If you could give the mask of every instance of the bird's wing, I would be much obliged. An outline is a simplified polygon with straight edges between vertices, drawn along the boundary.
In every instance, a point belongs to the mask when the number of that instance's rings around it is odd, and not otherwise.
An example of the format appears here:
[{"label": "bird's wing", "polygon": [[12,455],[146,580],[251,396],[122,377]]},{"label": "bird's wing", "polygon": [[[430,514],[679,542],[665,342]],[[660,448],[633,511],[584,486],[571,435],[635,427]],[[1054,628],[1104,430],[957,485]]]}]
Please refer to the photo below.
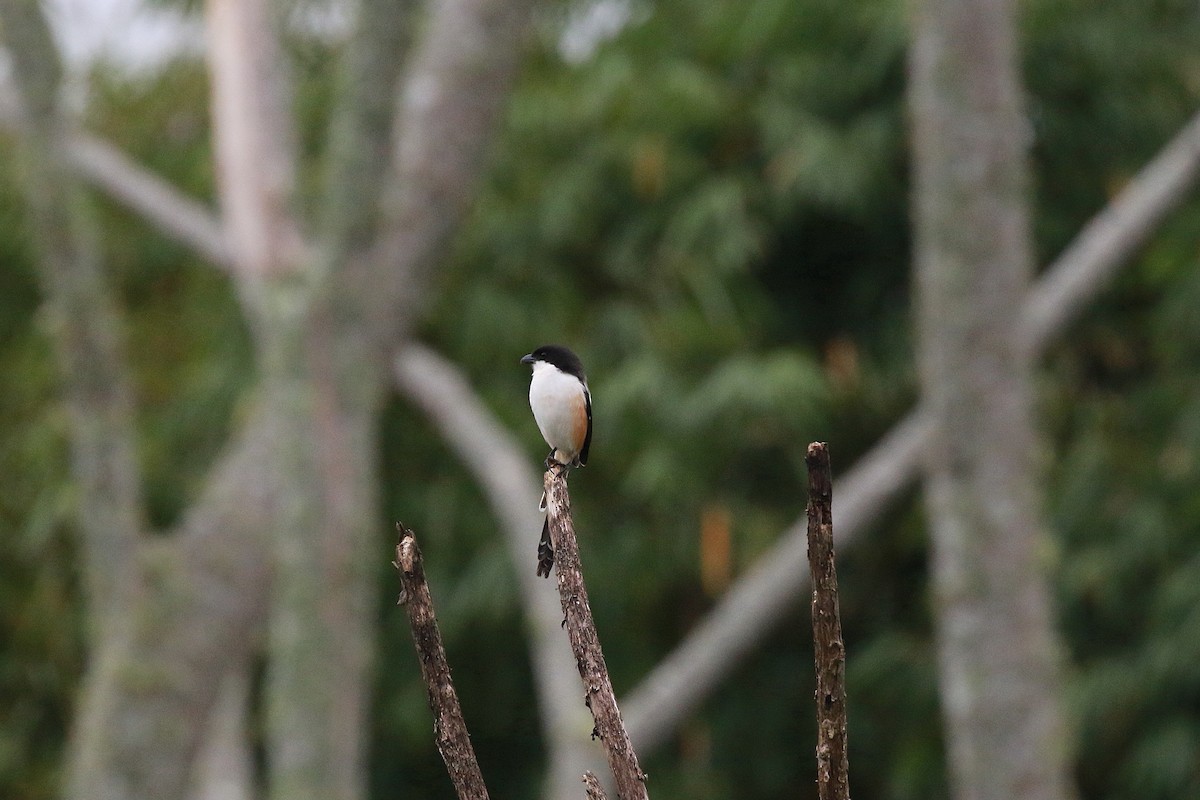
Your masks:
[{"label": "bird's wing", "polygon": [[585,382],[584,387],[584,394],[587,419],[587,429],[585,439],[579,455],[579,459],[580,465],[586,465],[588,457],[592,435],[592,407],[590,393]]}]

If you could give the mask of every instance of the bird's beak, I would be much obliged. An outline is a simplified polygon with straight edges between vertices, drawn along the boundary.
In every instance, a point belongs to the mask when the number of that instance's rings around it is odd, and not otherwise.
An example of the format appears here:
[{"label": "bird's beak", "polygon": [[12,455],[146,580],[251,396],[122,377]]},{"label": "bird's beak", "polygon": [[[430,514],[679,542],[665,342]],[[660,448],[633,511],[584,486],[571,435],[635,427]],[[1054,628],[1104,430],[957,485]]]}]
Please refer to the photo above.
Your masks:
[{"label": "bird's beak", "polygon": [[534,356],[531,354],[527,354],[520,359],[520,363],[533,365],[532,364],[536,362]]}]

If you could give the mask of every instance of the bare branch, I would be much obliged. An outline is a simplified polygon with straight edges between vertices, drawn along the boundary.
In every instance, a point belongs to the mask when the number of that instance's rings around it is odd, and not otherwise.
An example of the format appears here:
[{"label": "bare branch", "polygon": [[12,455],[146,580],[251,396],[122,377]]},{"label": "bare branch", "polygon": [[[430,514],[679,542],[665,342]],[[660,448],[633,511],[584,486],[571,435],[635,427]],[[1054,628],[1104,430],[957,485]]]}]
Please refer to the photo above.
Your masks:
[{"label": "bare branch", "polygon": [[430,592],[425,577],[421,553],[412,531],[397,523],[400,539],[396,547],[396,561],[392,563],[400,573],[403,590],[400,601],[406,608],[423,678],[427,687],[429,704],[434,716],[435,741],[460,800],[487,800],[488,795],[453,684]]},{"label": "bare branch", "polygon": [[587,713],[578,706],[574,659],[560,632],[561,612],[555,598],[528,568],[542,521],[537,509],[540,494],[532,461],[483,404],[459,370],[444,358],[419,344],[410,344],[396,354],[394,365],[397,384],[406,395],[421,408],[481,486],[505,535],[531,633],[529,647],[541,712],[542,729],[551,759],[551,797],[566,798],[577,792],[579,776],[589,762],[593,747],[581,733],[587,731]]},{"label": "bare branch", "polygon": [[607,800],[607,796],[600,781],[594,773],[590,771],[585,771],[583,778],[587,800]]},{"label": "bare branch", "polygon": [[[398,387],[424,411],[481,485],[510,538],[516,563],[523,566],[516,571],[523,576],[542,521],[537,509],[540,492],[531,463],[535,463],[484,405],[459,369],[439,354],[419,344],[411,343],[399,350],[394,359],[395,375]],[[532,591],[540,586],[534,577],[525,582]],[[551,617],[558,628],[556,607],[551,599]]]},{"label": "bare branch", "polygon": [[219,217],[203,203],[186,196],[168,182],[135,163],[113,145],[91,134],[79,132],[68,137],[66,152],[81,177],[139,214],[170,236],[191,247],[215,265],[230,268],[232,257]]},{"label": "bare branch", "polygon": [[1197,113],[1151,162],[1142,168],[1114,199],[1090,221],[1049,268],[1027,297],[1016,334],[1018,347],[1035,354],[1044,349],[1049,340],[1080,314],[1085,306],[1159,226],[1167,213],[1177,207],[1194,185],[1200,173],[1200,113]]},{"label": "bare branch", "polygon": [[[163,233],[192,248],[215,265],[227,269],[231,267],[232,257],[219,216],[204,203],[188,196],[162,178],[132,160],[111,143],[89,132],[75,131],[64,138],[64,152],[77,177],[107,194],[160,229]],[[13,81],[0,78],[0,126],[19,134],[22,114]]]},{"label": "bare branch", "polygon": [[604,748],[620,800],[647,800],[646,777],[640,768],[637,756],[621,718],[601,648],[582,574],[564,470],[546,470],[544,478],[548,525],[555,552],[555,571],[566,630],[585,690],[585,702],[595,718],[594,736],[599,738]]},{"label": "bare branch", "polygon": [[828,448],[825,443],[815,442],[808,446],[806,461],[809,473],[809,488],[807,541],[810,572],[814,585],[812,601],[812,621],[816,675],[816,697],[818,729],[816,753],[818,796],[821,800],[849,800],[847,729],[845,678],[845,647],[842,637],[834,547],[831,505],[832,483]]}]

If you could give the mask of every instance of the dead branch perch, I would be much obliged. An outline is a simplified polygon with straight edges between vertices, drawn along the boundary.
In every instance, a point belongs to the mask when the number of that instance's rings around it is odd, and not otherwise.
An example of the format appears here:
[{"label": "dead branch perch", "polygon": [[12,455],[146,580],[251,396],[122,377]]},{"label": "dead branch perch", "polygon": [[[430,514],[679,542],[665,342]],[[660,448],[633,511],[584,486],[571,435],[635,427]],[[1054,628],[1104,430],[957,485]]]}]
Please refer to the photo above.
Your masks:
[{"label": "dead branch perch", "polygon": [[434,716],[434,726],[436,743],[460,800],[488,800],[488,793],[475,755],[452,681],[423,568],[421,554],[412,531],[397,523],[400,539],[397,545],[395,566],[400,573],[402,588],[400,600],[406,607],[423,677],[427,686],[429,704]]},{"label": "dead branch perch", "polygon": [[620,715],[599,641],[581,571],[578,547],[570,510],[570,502],[564,471],[547,470],[544,479],[549,529],[555,553],[555,570],[567,633],[585,689],[585,700],[595,719],[594,735],[601,740],[613,775],[619,800],[648,800],[644,774],[641,769]]},{"label": "dead branch perch", "polygon": [[813,580],[812,619],[815,654],[818,735],[816,747],[818,796],[821,800],[849,800],[847,741],[847,720],[845,702],[845,650],[841,630],[831,511],[832,490],[829,454],[826,443],[816,442],[809,445],[806,456],[809,478],[808,524],[807,533],[809,562]]}]

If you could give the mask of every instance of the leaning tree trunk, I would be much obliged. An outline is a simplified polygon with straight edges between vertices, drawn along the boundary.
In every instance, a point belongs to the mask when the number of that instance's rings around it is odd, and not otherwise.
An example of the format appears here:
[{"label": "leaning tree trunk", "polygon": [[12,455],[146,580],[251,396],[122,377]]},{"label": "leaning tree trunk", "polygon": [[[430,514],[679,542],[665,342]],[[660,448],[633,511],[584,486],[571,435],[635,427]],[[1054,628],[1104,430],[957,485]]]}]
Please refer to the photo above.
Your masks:
[{"label": "leaning tree trunk", "polygon": [[925,462],[925,496],[930,517],[940,687],[954,795],[968,800],[1060,800],[1071,797],[1070,748],[1064,727],[1058,641],[1046,572],[1050,547],[1037,481],[1038,440],[1031,415],[1031,359],[1014,334],[1016,318],[1032,278],[1027,162],[1030,128],[1024,116],[1015,59],[1014,4],[1011,0],[917,0],[914,6],[911,64],[911,109],[914,138],[918,353],[923,397],[938,430]]}]

